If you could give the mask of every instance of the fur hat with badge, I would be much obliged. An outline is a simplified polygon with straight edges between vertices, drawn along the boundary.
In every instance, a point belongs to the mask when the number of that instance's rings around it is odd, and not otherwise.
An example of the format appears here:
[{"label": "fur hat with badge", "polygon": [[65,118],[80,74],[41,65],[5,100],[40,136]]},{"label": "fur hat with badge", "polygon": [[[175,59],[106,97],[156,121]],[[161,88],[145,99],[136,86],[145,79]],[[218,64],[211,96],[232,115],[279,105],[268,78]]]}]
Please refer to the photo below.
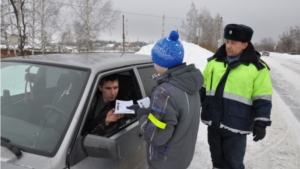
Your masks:
[{"label": "fur hat with badge", "polygon": [[165,37],[157,41],[155,45],[153,47],[151,51],[152,61],[158,65],[165,68],[171,68],[178,65],[182,64],[184,56],[184,50],[183,46],[179,40],[179,35],[177,31],[171,31],[168,37]]},{"label": "fur hat with badge", "polygon": [[224,38],[229,40],[233,40],[243,42],[250,42],[253,34],[253,29],[248,26],[241,24],[229,24],[225,26],[224,31]]}]

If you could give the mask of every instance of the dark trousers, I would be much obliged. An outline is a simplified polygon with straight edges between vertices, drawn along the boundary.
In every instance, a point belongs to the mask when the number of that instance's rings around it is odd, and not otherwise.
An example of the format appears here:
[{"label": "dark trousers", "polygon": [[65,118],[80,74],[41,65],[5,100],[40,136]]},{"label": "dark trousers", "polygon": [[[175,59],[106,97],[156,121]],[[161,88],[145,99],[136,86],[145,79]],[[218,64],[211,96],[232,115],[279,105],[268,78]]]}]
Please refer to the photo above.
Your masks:
[{"label": "dark trousers", "polygon": [[234,133],[226,129],[215,129],[211,127],[208,127],[208,143],[209,143],[213,167],[223,169],[243,169],[245,168],[243,162],[246,149],[246,134],[242,134]]}]

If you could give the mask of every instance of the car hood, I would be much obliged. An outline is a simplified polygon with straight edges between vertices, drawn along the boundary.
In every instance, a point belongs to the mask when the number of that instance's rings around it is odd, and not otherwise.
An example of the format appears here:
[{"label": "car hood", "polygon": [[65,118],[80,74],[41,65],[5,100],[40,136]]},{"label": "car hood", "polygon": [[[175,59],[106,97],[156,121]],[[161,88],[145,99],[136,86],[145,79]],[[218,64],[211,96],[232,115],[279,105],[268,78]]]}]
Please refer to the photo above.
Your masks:
[{"label": "car hood", "polygon": [[23,166],[14,164],[1,161],[1,168],[6,169],[34,169],[31,167]]},{"label": "car hood", "polygon": [[4,147],[1,146],[1,158],[0,156],[1,164],[1,168],[6,169],[33,169],[33,167],[23,165],[19,164],[15,164],[14,161],[18,159],[17,158],[8,148]]}]

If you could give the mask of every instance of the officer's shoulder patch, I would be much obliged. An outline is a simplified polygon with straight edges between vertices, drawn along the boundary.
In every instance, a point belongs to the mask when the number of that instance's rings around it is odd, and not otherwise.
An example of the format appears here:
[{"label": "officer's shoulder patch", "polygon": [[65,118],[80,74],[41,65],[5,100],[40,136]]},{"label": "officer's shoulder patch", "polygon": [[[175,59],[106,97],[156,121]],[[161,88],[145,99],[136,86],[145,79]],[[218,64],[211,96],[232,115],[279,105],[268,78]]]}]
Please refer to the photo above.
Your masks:
[{"label": "officer's shoulder patch", "polygon": [[268,69],[269,71],[270,69],[270,68],[266,62],[261,59],[260,58],[260,62],[262,62]]}]

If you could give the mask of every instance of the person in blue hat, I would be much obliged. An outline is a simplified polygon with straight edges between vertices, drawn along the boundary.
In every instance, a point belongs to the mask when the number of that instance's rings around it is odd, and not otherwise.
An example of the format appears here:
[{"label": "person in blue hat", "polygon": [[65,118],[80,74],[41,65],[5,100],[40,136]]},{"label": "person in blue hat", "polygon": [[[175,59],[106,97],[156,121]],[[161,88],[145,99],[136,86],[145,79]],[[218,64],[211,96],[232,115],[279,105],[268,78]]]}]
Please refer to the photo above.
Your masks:
[{"label": "person in blue hat", "polygon": [[184,53],[184,49],[182,44],[179,40],[179,35],[177,31],[171,31],[170,35],[157,41],[151,52],[153,62],[156,70],[160,75],[156,80],[157,84],[151,95],[149,108],[141,108],[137,105],[127,107],[136,111],[141,127],[141,132],[148,146],[147,151],[148,165],[150,169],[186,169],[190,164],[194,155],[195,147],[200,119],[200,100],[199,91],[203,83],[203,76],[199,69],[196,68],[194,64],[187,65],[186,63],[183,63]]},{"label": "person in blue hat", "polygon": [[211,58],[208,58],[208,62],[203,72],[204,78],[204,85],[200,92],[202,103],[201,121],[208,126],[208,139],[213,167],[213,169],[245,169],[243,162],[246,150],[247,134],[253,133],[254,141],[262,140],[265,136],[266,132],[266,127],[271,125],[270,117],[272,105],[271,100],[273,90],[268,66],[260,59],[260,55],[255,49],[251,42],[253,31],[251,27],[241,24],[227,24],[224,29],[224,36],[226,43],[221,46]]}]

